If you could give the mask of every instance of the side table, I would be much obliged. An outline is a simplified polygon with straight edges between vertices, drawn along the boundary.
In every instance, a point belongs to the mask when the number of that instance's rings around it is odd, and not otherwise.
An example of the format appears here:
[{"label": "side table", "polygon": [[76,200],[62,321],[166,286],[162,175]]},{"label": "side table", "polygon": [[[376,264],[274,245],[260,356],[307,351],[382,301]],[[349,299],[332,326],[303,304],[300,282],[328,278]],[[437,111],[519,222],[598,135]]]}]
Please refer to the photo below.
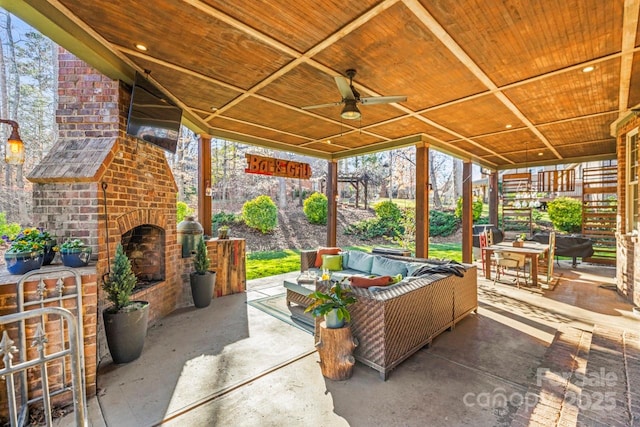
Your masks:
[{"label": "side table", "polygon": [[293,318],[312,326],[315,324],[311,315],[303,312],[312,302],[314,301],[307,296],[315,291],[315,280],[299,278],[296,281],[284,280],[284,286],[287,290],[286,295],[286,303],[290,310]]}]

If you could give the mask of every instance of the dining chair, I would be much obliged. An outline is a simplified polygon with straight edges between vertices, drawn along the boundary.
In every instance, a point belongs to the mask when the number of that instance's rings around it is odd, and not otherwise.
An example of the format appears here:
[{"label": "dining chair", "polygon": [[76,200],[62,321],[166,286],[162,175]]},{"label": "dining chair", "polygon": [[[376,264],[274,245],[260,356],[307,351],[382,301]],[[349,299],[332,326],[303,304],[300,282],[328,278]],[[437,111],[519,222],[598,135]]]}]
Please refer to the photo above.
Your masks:
[{"label": "dining chair", "polygon": [[500,276],[505,274],[506,269],[513,269],[516,273],[516,286],[520,289],[520,275],[521,271],[526,285],[528,284],[525,266],[526,256],[523,254],[506,251],[497,251],[493,253],[496,271],[493,284],[500,279]]}]

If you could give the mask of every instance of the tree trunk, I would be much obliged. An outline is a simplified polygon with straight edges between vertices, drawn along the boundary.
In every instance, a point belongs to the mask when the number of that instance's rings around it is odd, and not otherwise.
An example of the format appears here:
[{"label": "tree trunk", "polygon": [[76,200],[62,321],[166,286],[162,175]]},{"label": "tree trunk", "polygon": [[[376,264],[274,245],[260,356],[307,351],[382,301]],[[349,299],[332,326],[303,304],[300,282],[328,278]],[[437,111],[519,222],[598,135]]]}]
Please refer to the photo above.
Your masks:
[{"label": "tree trunk", "polygon": [[327,328],[325,322],[320,322],[320,335],[319,340],[315,345],[319,352],[321,370],[324,377],[334,380],[345,380],[351,377],[355,361],[352,352],[358,344],[356,339],[352,337],[350,326],[334,329]]},{"label": "tree trunk", "polygon": [[462,188],[463,184],[462,179],[462,160],[454,158],[452,158],[452,162],[454,186],[454,203],[462,196]]},{"label": "tree trunk", "polygon": [[433,193],[432,197],[433,203],[433,208],[437,210],[442,209],[442,202],[440,196],[439,188],[437,179],[437,175],[435,172],[434,161],[435,155],[429,156],[430,179],[430,183],[433,189]]},{"label": "tree trunk", "polygon": [[282,177],[278,177],[279,191],[278,200],[278,204],[281,209],[285,209],[287,205],[287,191],[285,178]]}]

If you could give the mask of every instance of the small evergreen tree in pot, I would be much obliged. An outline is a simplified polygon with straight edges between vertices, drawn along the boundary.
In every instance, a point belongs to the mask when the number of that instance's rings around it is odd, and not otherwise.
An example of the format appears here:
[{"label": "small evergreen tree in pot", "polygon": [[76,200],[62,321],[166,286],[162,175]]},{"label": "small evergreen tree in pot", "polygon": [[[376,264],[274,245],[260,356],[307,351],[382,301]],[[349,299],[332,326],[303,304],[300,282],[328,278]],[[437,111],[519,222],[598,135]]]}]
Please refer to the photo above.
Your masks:
[{"label": "small evergreen tree in pot", "polygon": [[190,283],[194,305],[198,308],[203,308],[209,306],[213,297],[214,286],[215,282],[215,272],[209,271],[210,263],[208,256],[208,251],[204,239],[201,235],[196,248],[196,252],[194,260],[194,266],[195,272],[190,274]]},{"label": "small evergreen tree in pot", "polygon": [[136,359],[141,355],[146,335],[149,303],[144,301],[130,301],[133,290],[137,282],[137,278],[132,270],[130,262],[121,244],[118,244],[111,269],[103,283],[102,287],[112,305],[103,311],[103,317],[108,347],[115,364],[127,363]]}]

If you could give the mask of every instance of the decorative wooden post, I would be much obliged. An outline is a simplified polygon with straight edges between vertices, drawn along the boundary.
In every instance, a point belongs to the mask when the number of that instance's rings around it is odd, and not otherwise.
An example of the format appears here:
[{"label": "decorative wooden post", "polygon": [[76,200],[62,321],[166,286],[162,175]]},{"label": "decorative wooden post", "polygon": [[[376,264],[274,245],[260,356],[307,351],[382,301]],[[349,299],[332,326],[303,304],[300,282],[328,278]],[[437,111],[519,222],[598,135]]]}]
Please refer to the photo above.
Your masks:
[{"label": "decorative wooden post", "polygon": [[462,208],[462,261],[465,263],[473,263],[473,242],[472,238],[473,218],[472,205],[473,201],[472,186],[472,162],[466,159],[463,164],[463,192],[462,197],[463,201]]},{"label": "decorative wooden post", "polygon": [[356,339],[352,337],[350,326],[333,329],[326,327],[326,322],[320,322],[320,336],[319,340],[315,345],[318,350],[320,361],[321,371],[324,377],[333,380],[345,380],[350,378],[352,374],[355,360],[352,354],[354,349],[358,344]]}]

